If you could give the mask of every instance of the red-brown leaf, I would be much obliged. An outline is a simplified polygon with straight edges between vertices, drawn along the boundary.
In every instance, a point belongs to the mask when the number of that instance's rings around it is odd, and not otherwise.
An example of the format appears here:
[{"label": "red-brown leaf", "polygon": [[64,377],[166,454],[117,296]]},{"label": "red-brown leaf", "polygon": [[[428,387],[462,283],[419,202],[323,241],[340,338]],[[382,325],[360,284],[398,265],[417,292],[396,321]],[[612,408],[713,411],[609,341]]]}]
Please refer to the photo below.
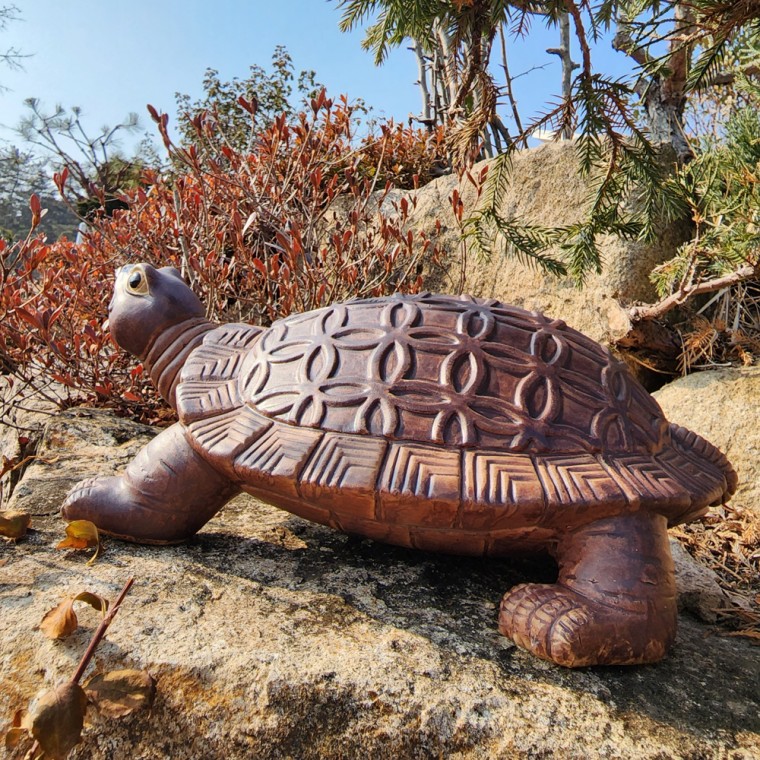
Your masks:
[{"label": "red-brown leaf", "polygon": [[38,314],[29,311],[21,307],[16,307],[14,311],[20,318],[31,326],[37,329],[42,329],[42,323]]},{"label": "red-brown leaf", "polygon": [[80,740],[87,704],[87,697],[83,689],[78,684],[68,682],[42,695],[38,700],[31,718],[31,733],[43,749],[46,758],[53,760],[64,760],[70,751]]}]

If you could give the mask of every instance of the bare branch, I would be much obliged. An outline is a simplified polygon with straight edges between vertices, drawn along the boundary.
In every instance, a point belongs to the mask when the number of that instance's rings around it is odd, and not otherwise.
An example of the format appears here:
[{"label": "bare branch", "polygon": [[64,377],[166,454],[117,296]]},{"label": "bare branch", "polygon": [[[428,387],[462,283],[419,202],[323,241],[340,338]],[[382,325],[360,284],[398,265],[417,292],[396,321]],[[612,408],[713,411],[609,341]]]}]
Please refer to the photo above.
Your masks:
[{"label": "bare branch", "polygon": [[635,306],[628,310],[628,315],[633,323],[645,320],[658,319],[690,298],[702,294],[716,291],[758,276],[758,267],[754,265],[745,265],[734,272],[724,276],[700,282],[690,286],[686,285],[681,287],[674,293],[656,304]]},{"label": "bare branch", "polygon": [[619,22],[617,26],[617,30],[612,42],[613,49],[624,53],[634,60],[639,66],[643,68],[653,63],[653,59],[644,46],[638,45],[634,42],[630,28],[626,23]]},{"label": "bare branch", "polygon": [[[735,83],[737,78],[737,73],[731,72],[722,72],[709,79],[706,86],[721,86],[730,85]],[[747,77],[756,77],[760,75],[760,67],[756,64],[752,64],[741,69],[739,73]]]},{"label": "bare branch", "polygon": [[[570,46],[570,26],[568,13],[562,13],[559,18],[560,36],[560,48],[549,48],[546,52],[553,55],[557,55],[560,59],[562,67],[562,97],[567,100],[572,97],[572,72],[580,66],[572,60]],[[572,139],[572,126],[568,124],[563,130],[562,137],[565,139]]]},{"label": "bare branch", "polygon": [[422,100],[421,121],[427,125],[432,126],[431,100],[428,85],[428,65],[424,57],[421,44],[414,39],[410,48],[415,54],[418,65],[418,83]]}]

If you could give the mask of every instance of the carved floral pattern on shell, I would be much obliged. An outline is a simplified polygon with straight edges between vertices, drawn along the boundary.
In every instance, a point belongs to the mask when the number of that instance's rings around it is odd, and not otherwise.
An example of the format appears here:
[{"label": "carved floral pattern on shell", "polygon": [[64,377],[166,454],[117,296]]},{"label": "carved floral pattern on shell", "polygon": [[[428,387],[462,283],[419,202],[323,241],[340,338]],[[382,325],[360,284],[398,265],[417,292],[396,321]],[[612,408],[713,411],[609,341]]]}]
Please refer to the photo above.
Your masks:
[{"label": "carved floral pattern on shell", "polygon": [[586,450],[593,453],[658,451],[666,441],[669,429],[656,402],[635,383],[631,383],[625,368],[604,349],[562,322],[491,300],[424,294],[416,296],[401,295],[338,305],[277,321],[252,348],[239,375],[239,393],[251,407],[267,417],[302,427],[462,447],[475,447],[532,453]]}]

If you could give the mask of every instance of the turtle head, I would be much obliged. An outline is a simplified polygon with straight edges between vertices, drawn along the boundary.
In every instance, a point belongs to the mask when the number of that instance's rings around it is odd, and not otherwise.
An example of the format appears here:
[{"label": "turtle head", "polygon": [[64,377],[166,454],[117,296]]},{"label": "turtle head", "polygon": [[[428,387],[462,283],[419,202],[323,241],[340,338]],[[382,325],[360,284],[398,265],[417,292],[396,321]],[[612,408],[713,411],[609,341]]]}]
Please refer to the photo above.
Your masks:
[{"label": "turtle head", "polygon": [[155,268],[148,264],[125,265],[117,270],[114,294],[108,309],[111,334],[120,347],[139,358],[144,358],[158,335],[167,329],[190,319],[205,317],[205,309],[199,299],[185,283],[178,270],[172,267]]}]

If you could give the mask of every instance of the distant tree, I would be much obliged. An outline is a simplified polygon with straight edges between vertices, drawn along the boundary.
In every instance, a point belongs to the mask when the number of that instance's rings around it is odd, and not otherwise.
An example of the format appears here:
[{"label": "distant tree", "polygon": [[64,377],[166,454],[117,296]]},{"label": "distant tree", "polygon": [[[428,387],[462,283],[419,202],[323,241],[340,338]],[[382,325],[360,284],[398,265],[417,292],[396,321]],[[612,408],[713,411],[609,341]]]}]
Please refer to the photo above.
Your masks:
[{"label": "distant tree", "polygon": [[[52,113],[43,112],[37,99],[31,98],[25,102],[28,112],[17,128],[19,135],[29,144],[41,149],[47,156],[52,168],[59,176],[66,170],[66,198],[70,200],[81,218],[86,219],[98,212],[109,214],[117,208],[124,208],[126,204],[122,197],[124,191],[138,184],[143,170],[153,157],[151,153],[128,157],[121,151],[118,138],[122,132],[134,132],[140,128],[137,114],[129,114],[125,120],[113,127],[105,126],[93,133],[83,124],[81,107],[72,107],[69,111],[58,105]],[[64,190],[61,182],[59,189]]]},{"label": "distant tree", "polygon": [[276,117],[283,113],[292,115],[297,105],[292,102],[294,82],[301,99],[314,98],[321,90],[314,71],[301,71],[296,82],[291,55],[284,46],[277,46],[273,52],[270,72],[258,64],[250,65],[248,78],[242,79],[235,77],[229,81],[222,81],[217,70],[207,68],[202,84],[204,96],[193,101],[188,94],[175,93],[180,133],[185,142],[198,142],[197,119],[201,117],[214,119],[234,149],[250,149],[250,141],[255,134],[271,125]]},{"label": "distant tree", "polygon": [[9,145],[0,149],[0,226],[7,232],[6,237],[15,238],[20,236],[29,229],[28,220],[23,219],[23,209],[27,206],[32,192],[40,195],[52,189],[52,184],[45,172],[45,162],[29,151],[23,151],[15,146]]},{"label": "distant tree", "polygon": [[[489,69],[491,52],[498,30],[510,17],[510,4],[499,0],[456,0],[452,2],[419,0],[337,0],[343,12],[340,24],[342,30],[349,31],[372,19],[373,23],[367,26],[363,47],[373,53],[377,65],[383,63],[392,47],[396,47],[409,40],[418,62],[418,81],[422,95],[421,122],[430,126],[440,125],[457,127],[453,150],[462,158],[478,149],[478,142],[484,136],[489,140],[488,131],[499,147],[508,145],[512,138],[495,110],[499,93]],[[509,75],[504,58],[505,72],[509,82]]]},{"label": "distant tree", "polygon": [[[0,62],[12,69],[17,69],[21,67],[21,61],[25,56],[16,47],[4,48],[0,48]],[[15,5],[0,5],[0,32],[4,32],[9,23],[20,19],[19,10]],[[0,90],[5,89],[0,84]]]},{"label": "distant tree", "polygon": [[41,194],[52,189],[51,182],[45,170],[45,161],[30,151],[25,151],[11,144],[0,149],[0,202],[7,203],[14,203],[18,199],[25,203],[31,193]]}]

